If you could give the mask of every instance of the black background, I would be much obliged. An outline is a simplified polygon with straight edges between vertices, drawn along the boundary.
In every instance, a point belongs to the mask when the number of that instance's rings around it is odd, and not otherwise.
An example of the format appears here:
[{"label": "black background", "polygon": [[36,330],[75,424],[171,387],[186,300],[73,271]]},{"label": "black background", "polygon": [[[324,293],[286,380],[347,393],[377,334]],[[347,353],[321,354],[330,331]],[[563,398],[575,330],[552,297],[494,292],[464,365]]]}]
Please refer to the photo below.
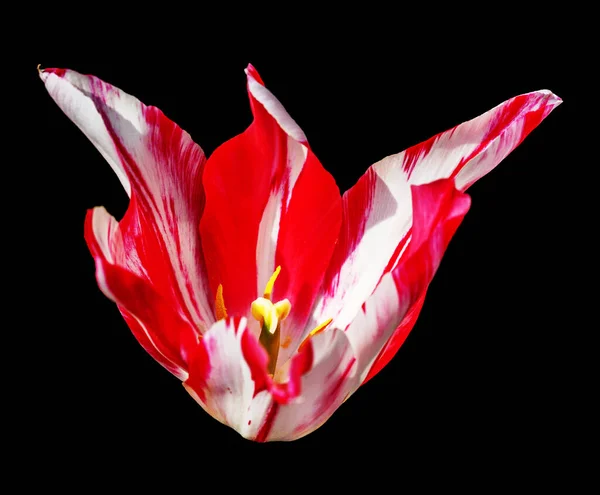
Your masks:
[{"label": "black background", "polygon": [[[28,419],[20,431],[26,445],[23,462],[51,466],[49,478],[62,481],[78,473],[90,477],[139,464],[159,471],[168,463],[205,466],[208,459],[257,464],[257,472],[289,470],[320,472],[334,460],[347,459],[344,478],[366,460],[393,462],[400,474],[408,459],[426,473],[422,482],[449,475],[466,482],[480,476],[492,485],[526,476],[531,483],[550,474],[565,461],[574,423],[561,412],[577,395],[568,374],[581,339],[563,323],[562,315],[574,309],[566,300],[564,251],[572,214],[566,195],[565,169],[573,166],[572,137],[580,125],[573,115],[584,99],[577,89],[579,45],[563,43],[564,30],[537,26],[535,33],[509,46],[501,36],[492,44],[484,26],[457,39],[452,29],[435,41],[399,36],[389,26],[371,36],[360,30],[316,40],[305,26],[303,44],[291,45],[284,29],[260,46],[229,38],[227,32],[182,43],[175,37],[130,42],[125,49],[81,55],[74,48],[86,40],[81,35],[64,44],[70,49],[42,50],[29,60],[23,80],[34,117],[28,124],[31,145],[23,152],[36,166],[27,188],[36,210],[16,209],[27,224],[18,226],[33,240],[19,245],[19,254],[28,257],[25,291],[32,302],[20,313],[27,349],[23,413]],[[153,361],[136,342],[115,307],[96,287],[93,262],[82,237],[85,210],[102,204],[119,219],[127,208],[127,197],[107,163],[49,97],[37,76],[36,65],[68,68],[95,75],[157,107],[191,134],[207,154],[251,123],[243,69],[250,61],[306,134],[313,150],[344,192],[372,163],[480,114],[516,94],[547,88],[565,100],[499,167],[468,190],[473,204],[450,246],[429,291],[420,319],[402,349],[383,371],[342,406],[319,430],[296,442],[260,445],[247,441],[203,412],[174,377]],[[280,460],[299,453],[306,459],[296,468]]]}]

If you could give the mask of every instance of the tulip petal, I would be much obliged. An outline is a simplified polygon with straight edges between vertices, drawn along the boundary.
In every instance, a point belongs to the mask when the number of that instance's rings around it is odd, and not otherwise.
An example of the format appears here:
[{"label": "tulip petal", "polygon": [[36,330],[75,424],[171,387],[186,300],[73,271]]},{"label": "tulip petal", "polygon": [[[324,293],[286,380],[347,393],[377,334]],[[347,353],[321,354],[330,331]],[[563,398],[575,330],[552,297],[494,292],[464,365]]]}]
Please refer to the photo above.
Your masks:
[{"label": "tulip petal", "polygon": [[361,385],[365,384],[387,365],[395,355],[407,338],[417,321],[419,315],[424,303],[426,292],[425,290],[421,296],[409,309],[399,325],[380,352],[370,369],[368,374]]},{"label": "tulip petal", "polygon": [[288,298],[292,306],[290,315],[282,323],[278,364],[286,362],[299,345],[305,324],[335,244],[341,220],[341,199],[335,181],[323,168],[308,146],[303,133],[272,94],[265,87],[255,69],[250,65],[247,70],[248,89],[254,120],[246,131],[219,147],[207,161],[203,181],[206,194],[206,204],[200,225],[201,236],[208,269],[210,285],[213,291],[221,284],[229,314],[248,315],[252,301],[262,293],[268,280],[279,264],[282,268],[272,295],[274,301]]},{"label": "tulip petal", "polygon": [[135,337],[149,354],[169,371],[182,380],[187,378],[187,362],[189,352],[197,346],[198,335],[193,325],[178,314],[167,301],[158,294],[145,280],[115,263],[113,245],[119,245],[119,224],[104,208],[100,207],[89,211],[85,223],[85,237],[96,264],[96,277],[100,288],[107,297],[116,303]]},{"label": "tulip petal", "polygon": [[[230,318],[217,321],[205,334],[191,357],[189,378],[184,384],[185,388],[202,406],[210,414],[221,422],[233,428],[246,438],[254,439],[258,434],[263,420],[272,402],[271,396],[264,388],[264,382],[257,378],[263,376],[261,371],[254,370],[257,360],[261,361],[263,350],[248,329],[246,318]],[[248,349],[247,338],[254,339],[255,347]],[[263,370],[267,370],[265,360]]]},{"label": "tulip petal", "polygon": [[344,194],[340,235],[313,314],[313,323],[333,317],[333,325],[344,329],[354,317],[363,303],[373,292],[385,273],[393,269],[406,254],[413,226],[410,192],[410,185],[425,184],[444,178],[453,178],[459,190],[464,190],[500,163],[562,100],[550,92],[544,90],[518,96],[503,103],[479,117],[457,126],[403,152],[386,158],[373,165],[354,186]]},{"label": "tulip petal", "polygon": [[[432,183],[412,187],[414,226],[410,245],[407,249],[407,254],[395,268],[383,276],[381,281],[346,330],[346,334],[357,356],[359,382],[363,382],[383,348],[398,329],[408,334],[417,316],[409,315],[409,310],[416,308],[417,313],[424,294],[438,267],[447,246],[470,206],[469,196],[457,190],[452,179],[442,179]],[[402,326],[406,317],[410,319]]]},{"label": "tulip petal", "polygon": [[293,440],[309,433],[325,422],[342,403],[350,391],[356,388],[355,360],[352,348],[343,331],[334,329],[312,337],[293,358],[288,382],[276,384],[266,372],[268,357],[248,327],[246,318],[231,318],[218,321],[205,333],[196,350],[191,356],[189,377],[183,385],[196,401],[210,414],[221,422],[233,428],[246,438],[261,442],[277,440]]},{"label": "tulip petal", "polygon": [[357,380],[355,355],[348,339],[344,332],[338,329],[329,329],[311,338],[306,345],[311,347],[313,365],[302,377],[300,386],[301,394],[297,399],[286,404],[274,403],[269,410],[263,424],[259,441],[294,440],[307,435],[322,425],[360,384]]},{"label": "tulip petal", "polygon": [[146,282],[167,303],[180,312],[183,318],[193,323],[200,332],[214,321],[207,293],[207,285],[200,240],[197,229],[204,205],[204,195],[201,180],[205,159],[203,151],[192,139],[157,108],[145,105],[135,98],[93,76],[85,76],[70,70],[58,69],[47,69],[39,73],[49,93],[63,111],[84,133],[107,160],[118,176],[131,199],[128,210],[119,225],[110,227],[116,233],[111,244],[112,263],[124,269],[114,274],[122,273],[125,284],[131,274]]}]

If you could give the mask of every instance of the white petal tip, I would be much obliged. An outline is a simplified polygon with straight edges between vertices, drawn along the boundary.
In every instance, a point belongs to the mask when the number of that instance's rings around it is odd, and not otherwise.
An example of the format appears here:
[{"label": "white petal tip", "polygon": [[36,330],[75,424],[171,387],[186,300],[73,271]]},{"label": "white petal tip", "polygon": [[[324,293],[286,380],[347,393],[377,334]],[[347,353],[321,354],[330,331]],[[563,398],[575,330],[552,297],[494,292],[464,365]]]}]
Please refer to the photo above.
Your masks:
[{"label": "white petal tip", "polygon": [[42,80],[42,81],[46,82],[50,75],[54,75],[58,77],[64,77],[67,72],[67,69],[51,68],[42,68],[40,63],[37,67],[39,76]]},{"label": "white petal tip", "polygon": [[250,93],[278,123],[282,130],[299,143],[307,143],[306,137],[301,129],[290,116],[276,97],[265,87],[261,77],[252,65],[249,63],[245,71],[247,76],[248,88]]},{"label": "white petal tip", "polygon": [[41,64],[38,64],[37,67],[37,71],[40,78],[44,81],[46,80],[48,76],[45,69],[41,67]]},{"label": "white petal tip", "polygon": [[541,89],[538,93],[543,95],[546,97],[548,105],[553,107],[557,106],[563,102],[563,100],[558,96],[551,91],[546,89],[542,90]]},{"label": "white petal tip", "polygon": [[249,63],[245,69],[244,70],[245,73],[249,81],[251,80],[259,84],[264,87],[264,85],[261,79],[258,75],[257,71],[253,65]]}]

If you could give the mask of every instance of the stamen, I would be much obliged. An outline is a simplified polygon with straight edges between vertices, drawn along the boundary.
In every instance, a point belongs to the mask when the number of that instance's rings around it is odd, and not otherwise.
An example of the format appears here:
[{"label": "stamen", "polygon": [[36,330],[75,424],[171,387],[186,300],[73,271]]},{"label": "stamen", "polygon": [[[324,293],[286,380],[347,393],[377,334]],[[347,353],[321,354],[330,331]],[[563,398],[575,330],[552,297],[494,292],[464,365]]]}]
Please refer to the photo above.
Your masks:
[{"label": "stamen", "polygon": [[216,294],[215,303],[215,314],[217,321],[228,317],[227,312],[224,301],[223,294],[223,288],[222,284],[219,284]]},{"label": "stamen", "polygon": [[264,293],[264,298],[268,299],[270,300],[274,285],[275,282],[281,270],[281,266],[278,266],[273,274],[270,278],[266,285]]},{"label": "stamen", "polygon": [[322,323],[312,330],[299,346],[299,352],[305,346],[309,339],[320,333],[332,322],[332,318],[329,318],[329,319]]},{"label": "stamen", "polygon": [[329,318],[329,319],[319,325],[309,333],[308,337],[312,337],[321,332],[332,322],[332,318]]}]

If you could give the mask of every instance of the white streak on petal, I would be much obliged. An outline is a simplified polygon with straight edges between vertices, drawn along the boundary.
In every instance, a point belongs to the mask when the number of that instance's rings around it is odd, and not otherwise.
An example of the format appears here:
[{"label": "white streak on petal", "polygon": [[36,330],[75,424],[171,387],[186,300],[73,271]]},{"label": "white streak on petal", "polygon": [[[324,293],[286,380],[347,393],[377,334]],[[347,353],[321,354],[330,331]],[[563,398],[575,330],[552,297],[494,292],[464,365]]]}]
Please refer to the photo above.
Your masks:
[{"label": "white streak on petal", "polygon": [[273,117],[284,131],[294,139],[299,142],[306,142],[307,140],[303,131],[289,115],[283,106],[273,94],[265,87],[254,79],[247,68],[246,73],[248,77],[248,86],[249,90],[257,101],[261,103],[264,107]]}]

